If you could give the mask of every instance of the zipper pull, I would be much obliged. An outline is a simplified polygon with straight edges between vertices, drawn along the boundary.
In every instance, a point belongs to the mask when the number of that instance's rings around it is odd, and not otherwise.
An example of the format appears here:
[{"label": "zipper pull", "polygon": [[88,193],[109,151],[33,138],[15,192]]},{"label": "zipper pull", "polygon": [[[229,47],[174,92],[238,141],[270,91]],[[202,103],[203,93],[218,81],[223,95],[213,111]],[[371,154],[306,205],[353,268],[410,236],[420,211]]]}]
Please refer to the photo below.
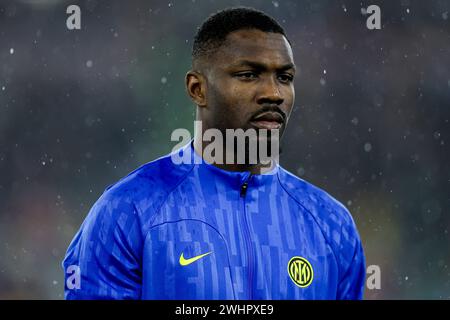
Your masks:
[{"label": "zipper pull", "polygon": [[243,197],[247,194],[246,193],[248,188],[248,183],[246,180],[242,186],[241,185],[240,196]]},{"label": "zipper pull", "polygon": [[241,188],[240,192],[240,196],[243,197],[246,195],[248,188],[248,183],[252,175],[251,173],[246,179],[242,185]]}]

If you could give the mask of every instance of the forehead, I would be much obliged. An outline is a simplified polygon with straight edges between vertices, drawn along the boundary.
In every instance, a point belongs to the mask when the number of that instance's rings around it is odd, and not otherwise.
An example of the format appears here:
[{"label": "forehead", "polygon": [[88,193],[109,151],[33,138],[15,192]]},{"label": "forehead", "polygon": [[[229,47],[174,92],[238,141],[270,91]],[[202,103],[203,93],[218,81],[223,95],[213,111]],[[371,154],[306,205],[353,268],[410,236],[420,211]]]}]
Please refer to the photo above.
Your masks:
[{"label": "forehead", "polygon": [[216,53],[217,63],[221,65],[229,65],[240,60],[254,60],[269,65],[275,65],[293,63],[293,56],[291,47],[287,40],[282,34],[262,31],[254,29],[250,29],[248,30],[241,30],[235,31],[229,34],[225,41],[217,51]]}]

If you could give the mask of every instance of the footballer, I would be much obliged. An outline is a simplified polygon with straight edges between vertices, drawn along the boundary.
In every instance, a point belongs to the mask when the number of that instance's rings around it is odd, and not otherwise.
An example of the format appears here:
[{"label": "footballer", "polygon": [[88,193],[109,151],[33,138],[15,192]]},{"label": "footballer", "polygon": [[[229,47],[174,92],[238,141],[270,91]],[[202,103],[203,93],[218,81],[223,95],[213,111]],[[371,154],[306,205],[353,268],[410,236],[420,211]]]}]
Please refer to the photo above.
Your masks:
[{"label": "footballer", "polygon": [[[288,123],[295,97],[294,82],[296,67],[290,42],[282,27],[272,18],[260,11],[251,8],[240,7],[225,9],[210,16],[197,31],[192,52],[192,69],[186,74],[186,90],[196,106],[196,120],[201,122],[203,131],[187,144],[169,154],[142,166],[107,188],[91,209],[71,243],[64,258],[63,266],[66,277],[65,299],[265,299],[362,299],[365,279],[365,259],[360,237],[353,219],[345,206],[321,189],[283,169],[276,161],[249,163],[221,163],[204,158],[204,153],[211,141],[201,138],[204,131],[214,128],[220,132],[230,129],[279,131],[281,136]],[[173,162],[173,153],[191,160],[178,163]],[[79,276],[74,286],[73,271]]]}]

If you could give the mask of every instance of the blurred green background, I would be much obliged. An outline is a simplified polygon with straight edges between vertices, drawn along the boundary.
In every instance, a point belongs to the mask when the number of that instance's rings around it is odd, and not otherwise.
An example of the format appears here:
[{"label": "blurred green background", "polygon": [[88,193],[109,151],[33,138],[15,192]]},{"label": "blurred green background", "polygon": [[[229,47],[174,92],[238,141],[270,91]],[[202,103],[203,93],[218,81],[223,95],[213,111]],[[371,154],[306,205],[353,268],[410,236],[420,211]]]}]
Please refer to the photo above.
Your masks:
[{"label": "blurred green background", "polygon": [[[346,205],[354,216],[364,244],[368,265],[379,265],[381,269],[381,290],[366,290],[366,299],[450,299],[450,214],[450,25],[448,0],[354,1],[212,1],[110,1],[0,0],[0,299],[62,299],[64,283],[61,262],[68,245],[92,205],[106,187],[139,166],[169,152],[176,143],[170,141],[170,133],[177,128],[193,128],[194,107],[185,93],[184,76],[190,65],[190,51],[195,30],[209,14],[229,6],[244,5],[264,10],[283,25],[291,41],[299,70],[296,80],[296,103],[282,146],[281,163],[285,168],[327,191]],[[376,3],[381,9],[382,30],[368,30],[362,9]],[[66,27],[66,7],[77,3],[81,9],[81,30],[70,31]]]}]

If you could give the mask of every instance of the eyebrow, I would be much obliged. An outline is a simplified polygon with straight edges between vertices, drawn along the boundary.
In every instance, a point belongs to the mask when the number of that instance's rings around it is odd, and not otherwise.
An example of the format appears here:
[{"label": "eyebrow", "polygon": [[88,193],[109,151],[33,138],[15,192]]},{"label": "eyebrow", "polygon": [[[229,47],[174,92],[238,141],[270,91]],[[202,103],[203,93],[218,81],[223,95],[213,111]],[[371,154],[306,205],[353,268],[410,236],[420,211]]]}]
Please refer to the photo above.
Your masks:
[{"label": "eyebrow", "polygon": [[[268,70],[267,65],[264,64],[259,62],[248,60],[241,60],[231,66],[232,67],[249,66],[256,69],[261,70]],[[291,63],[287,63],[289,64],[282,65],[281,67],[275,68],[279,71],[284,71],[290,69],[296,70],[295,64]]]}]

